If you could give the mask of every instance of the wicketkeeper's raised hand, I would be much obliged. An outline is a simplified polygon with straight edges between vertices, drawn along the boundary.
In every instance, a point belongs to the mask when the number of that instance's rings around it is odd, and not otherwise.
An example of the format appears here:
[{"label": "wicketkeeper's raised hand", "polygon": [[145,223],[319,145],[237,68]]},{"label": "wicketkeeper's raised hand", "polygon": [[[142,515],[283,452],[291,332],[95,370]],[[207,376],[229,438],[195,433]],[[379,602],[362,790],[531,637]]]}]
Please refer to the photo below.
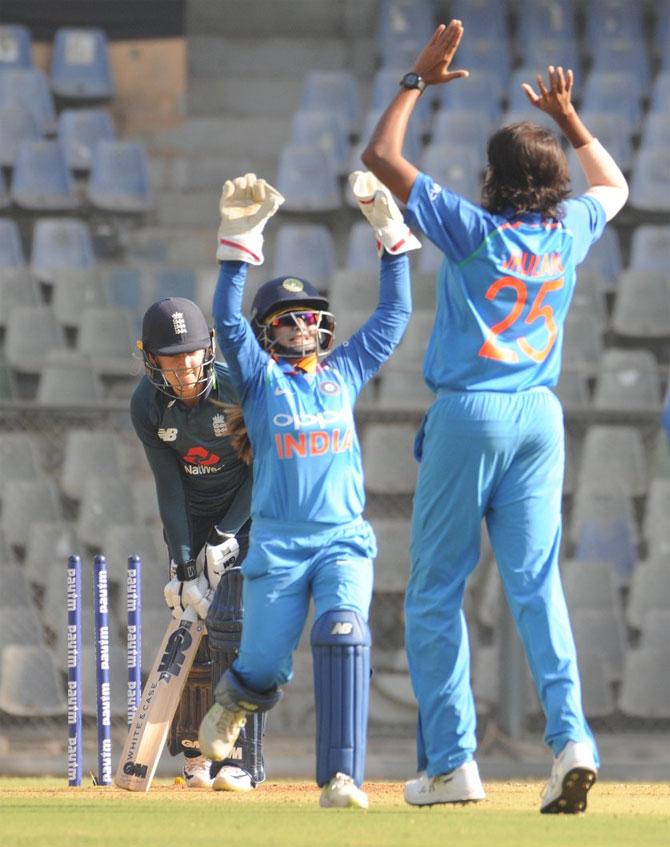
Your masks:
[{"label": "wicketkeeper's raised hand", "polygon": [[258,178],[255,174],[250,173],[224,183],[220,200],[221,221],[218,232],[217,260],[222,261],[229,260],[242,261],[255,265],[260,265],[264,262],[263,251],[263,228],[268,220],[285,200],[279,192],[263,179]]},{"label": "wicketkeeper's raised hand", "polygon": [[411,250],[419,249],[421,245],[405,223],[402,214],[388,188],[379,181],[375,175],[370,172],[356,171],[349,175],[349,182],[360,209],[375,232],[379,257],[385,250],[394,256]]}]

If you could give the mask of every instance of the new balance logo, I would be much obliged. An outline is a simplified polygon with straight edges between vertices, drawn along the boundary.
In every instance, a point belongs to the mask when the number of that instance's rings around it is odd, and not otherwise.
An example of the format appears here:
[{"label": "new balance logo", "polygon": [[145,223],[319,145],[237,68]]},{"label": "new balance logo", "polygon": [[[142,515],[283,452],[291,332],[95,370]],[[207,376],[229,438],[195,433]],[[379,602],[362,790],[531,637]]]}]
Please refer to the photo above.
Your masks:
[{"label": "new balance logo", "polygon": [[352,634],[353,630],[353,623],[344,621],[340,621],[334,623],[331,629],[331,635],[336,635],[347,636]]},{"label": "new balance logo", "polygon": [[178,433],[178,428],[159,428],[157,432],[159,438],[166,442],[172,442],[176,441]]}]

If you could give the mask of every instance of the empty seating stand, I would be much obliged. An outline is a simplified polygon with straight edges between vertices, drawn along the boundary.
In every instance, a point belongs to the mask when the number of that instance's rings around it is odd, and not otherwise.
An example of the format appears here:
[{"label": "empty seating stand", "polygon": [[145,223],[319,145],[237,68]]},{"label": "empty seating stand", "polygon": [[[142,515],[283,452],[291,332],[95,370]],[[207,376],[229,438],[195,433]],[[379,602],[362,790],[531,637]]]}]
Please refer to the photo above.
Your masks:
[{"label": "empty seating stand", "polygon": [[54,93],[60,97],[75,100],[110,100],[114,95],[114,86],[109,59],[107,38],[102,30],[91,28],[61,28],[55,34],[51,72],[51,84]]},{"label": "empty seating stand", "polygon": [[88,199],[95,208],[110,212],[129,213],[143,213],[153,208],[154,203],[144,148],[139,143],[128,141],[101,140],[94,147],[87,193]]},{"label": "empty seating stand", "polygon": [[19,148],[14,168],[11,189],[12,198],[17,205],[24,209],[43,212],[75,209],[80,205],[76,190],[59,141],[37,141],[24,141]]}]

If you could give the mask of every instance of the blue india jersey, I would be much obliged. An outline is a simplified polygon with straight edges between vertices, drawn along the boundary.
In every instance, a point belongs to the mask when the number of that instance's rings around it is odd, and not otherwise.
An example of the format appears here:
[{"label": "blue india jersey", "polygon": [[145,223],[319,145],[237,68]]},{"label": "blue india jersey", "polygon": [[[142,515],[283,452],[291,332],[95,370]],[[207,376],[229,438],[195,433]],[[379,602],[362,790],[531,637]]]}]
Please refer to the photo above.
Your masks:
[{"label": "blue india jersey", "polygon": [[494,214],[437,185],[427,174],[418,174],[407,204],[407,222],[416,225],[445,255],[438,275],[436,316],[424,363],[424,377],[431,390],[517,392],[536,386],[552,386],[557,383],[560,369],[563,327],[574,290],[576,266],[583,261],[591,244],[601,236],[606,222],[604,210],[598,201],[585,195],[565,202],[563,218],[558,222],[543,217],[538,213]]},{"label": "blue india jersey", "polygon": [[248,322],[240,314],[247,265],[239,262],[222,262],[213,305],[214,322],[219,344],[229,366],[231,378],[239,394],[253,453],[252,519],[258,528],[265,521],[280,522],[287,533],[314,525],[340,525],[360,517],[365,503],[361,450],[354,422],[353,406],[364,384],[372,378],[400,341],[411,312],[408,261],[405,255],[394,257],[385,254],[381,262],[380,303],[367,322],[325,358],[312,373],[302,371],[286,359],[274,359],[259,344]]}]

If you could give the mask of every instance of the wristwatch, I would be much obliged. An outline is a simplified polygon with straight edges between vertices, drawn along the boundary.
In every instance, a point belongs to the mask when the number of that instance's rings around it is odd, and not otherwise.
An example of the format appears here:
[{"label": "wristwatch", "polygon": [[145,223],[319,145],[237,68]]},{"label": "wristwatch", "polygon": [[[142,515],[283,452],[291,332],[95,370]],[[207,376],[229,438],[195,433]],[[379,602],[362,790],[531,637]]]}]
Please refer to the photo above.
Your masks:
[{"label": "wristwatch", "polygon": [[426,83],[420,75],[415,72],[409,72],[403,76],[400,82],[400,86],[408,90],[412,89],[416,89],[420,92],[423,92],[426,87]]}]

